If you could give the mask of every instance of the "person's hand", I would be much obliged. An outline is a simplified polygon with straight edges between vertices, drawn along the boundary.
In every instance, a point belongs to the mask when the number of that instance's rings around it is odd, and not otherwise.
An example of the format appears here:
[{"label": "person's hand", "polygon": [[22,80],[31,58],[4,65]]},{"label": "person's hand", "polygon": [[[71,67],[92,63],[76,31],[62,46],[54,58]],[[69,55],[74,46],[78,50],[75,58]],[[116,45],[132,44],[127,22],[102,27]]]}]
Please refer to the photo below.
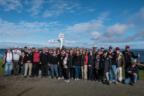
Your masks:
[{"label": "person's hand", "polygon": [[47,65],[50,66],[50,64]]},{"label": "person's hand", "polygon": [[135,76],[137,76],[137,74],[135,73],[132,74]]},{"label": "person's hand", "polygon": [[133,72],[129,71],[127,72],[131,74]]},{"label": "person's hand", "polygon": [[27,63],[32,63],[29,61],[27,61]]}]

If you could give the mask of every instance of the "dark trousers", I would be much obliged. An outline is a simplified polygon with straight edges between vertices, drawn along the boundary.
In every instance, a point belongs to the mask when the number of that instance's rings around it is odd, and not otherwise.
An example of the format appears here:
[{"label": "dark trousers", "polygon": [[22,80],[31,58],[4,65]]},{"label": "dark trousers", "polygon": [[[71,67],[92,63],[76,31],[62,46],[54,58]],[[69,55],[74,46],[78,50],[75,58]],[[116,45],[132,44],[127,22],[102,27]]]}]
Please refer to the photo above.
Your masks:
[{"label": "dark trousers", "polygon": [[69,70],[70,70],[70,78],[73,78],[74,80],[75,76],[75,70],[72,66]]},{"label": "dark trousers", "polygon": [[88,80],[93,80],[93,68],[92,67],[88,67]]},{"label": "dark trousers", "polygon": [[58,65],[58,75],[59,77],[63,77],[64,73],[63,67],[60,65]]},{"label": "dark trousers", "polygon": [[32,72],[32,76],[36,76],[36,78],[39,74],[39,63],[34,63],[33,65]]},{"label": "dark trousers", "polygon": [[104,80],[104,69],[99,69],[98,76],[99,74],[99,80],[103,82]]},{"label": "dark trousers", "polygon": [[128,71],[129,67],[125,67],[125,71],[124,69],[125,73],[125,78],[128,78],[129,76],[129,75]]},{"label": "dark trousers", "polygon": [[13,71],[14,75],[18,75],[19,71],[19,61],[13,61]]},{"label": "dark trousers", "polygon": [[24,64],[20,64],[19,69],[19,73],[22,75],[24,75]]},{"label": "dark trousers", "polygon": [[95,68],[94,73],[95,71],[95,80],[98,80],[99,78],[99,70]]},{"label": "dark trousers", "polygon": [[47,76],[48,74],[48,70],[47,72],[48,68],[47,64],[43,64],[41,65],[42,69],[42,76]]},{"label": "dark trousers", "polygon": [[64,79],[67,80],[69,79],[69,69],[68,68],[64,68]]}]

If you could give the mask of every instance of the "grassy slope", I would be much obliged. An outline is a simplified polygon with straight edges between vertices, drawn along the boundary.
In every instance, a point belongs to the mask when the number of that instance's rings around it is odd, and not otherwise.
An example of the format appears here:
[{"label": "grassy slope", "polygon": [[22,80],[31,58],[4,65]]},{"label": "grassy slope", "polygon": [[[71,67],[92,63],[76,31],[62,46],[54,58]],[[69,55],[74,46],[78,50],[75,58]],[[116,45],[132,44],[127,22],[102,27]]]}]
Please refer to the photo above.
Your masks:
[{"label": "grassy slope", "polygon": [[144,70],[139,70],[139,78],[140,80],[144,80]]},{"label": "grassy slope", "polygon": [[3,73],[2,63],[2,59],[0,57],[0,77]]}]

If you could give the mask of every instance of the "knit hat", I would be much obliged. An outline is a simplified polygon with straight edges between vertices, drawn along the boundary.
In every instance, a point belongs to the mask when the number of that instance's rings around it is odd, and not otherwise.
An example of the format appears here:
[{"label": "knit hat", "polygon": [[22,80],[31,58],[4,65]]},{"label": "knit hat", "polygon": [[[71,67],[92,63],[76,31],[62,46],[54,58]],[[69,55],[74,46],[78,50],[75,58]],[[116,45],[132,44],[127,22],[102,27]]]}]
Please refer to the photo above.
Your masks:
[{"label": "knit hat", "polygon": [[118,47],[116,47],[116,50],[120,50],[120,48]]}]

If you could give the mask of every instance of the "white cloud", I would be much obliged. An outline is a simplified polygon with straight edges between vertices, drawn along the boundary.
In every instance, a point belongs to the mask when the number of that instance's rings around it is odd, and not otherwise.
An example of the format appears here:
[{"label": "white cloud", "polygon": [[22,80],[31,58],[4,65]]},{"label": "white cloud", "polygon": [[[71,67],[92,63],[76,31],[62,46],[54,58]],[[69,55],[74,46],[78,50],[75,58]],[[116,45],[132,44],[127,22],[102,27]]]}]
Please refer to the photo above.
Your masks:
[{"label": "white cloud", "polygon": [[93,21],[82,23],[75,24],[72,26],[70,26],[66,29],[69,31],[76,32],[88,32],[99,29],[101,26],[102,28],[102,22],[100,22],[96,20],[97,21]]},{"label": "white cloud", "polygon": [[0,7],[1,5],[4,9],[4,10],[8,11],[15,10],[20,10],[18,9],[22,8],[21,0],[0,0]]},{"label": "white cloud", "polygon": [[72,12],[79,7],[79,4],[72,2],[64,0],[60,0],[54,1],[55,0],[51,0],[47,2],[47,6],[48,6],[50,7],[43,12],[43,17],[45,18],[54,16],[55,17],[60,15],[66,12],[70,12],[68,13]]},{"label": "white cloud", "polygon": [[28,10],[31,14],[35,16],[36,15],[38,15],[42,8],[44,3],[45,3],[44,0],[32,0],[31,2],[31,6],[30,10]]},{"label": "white cloud", "polygon": [[125,33],[129,25],[125,24],[121,24],[117,23],[109,27],[108,28],[107,30],[108,34],[113,35],[120,35]]},{"label": "white cloud", "polygon": [[59,26],[59,24],[55,22],[48,22],[50,23],[42,22],[20,22],[16,23],[10,22],[0,19],[0,35],[1,33],[0,37],[2,38],[6,38],[4,39],[8,38],[9,40],[13,38],[20,38],[24,36],[26,37],[30,37],[36,35],[38,35],[40,33],[48,33],[50,34],[53,30],[53,32],[56,31],[52,29],[56,29],[57,26]]},{"label": "white cloud", "polygon": [[92,35],[92,39],[97,40],[98,38],[99,40],[101,36],[100,32],[92,32],[91,35]]},{"label": "white cloud", "polygon": [[138,13],[141,18],[144,19],[144,7],[142,7]]},{"label": "white cloud", "polygon": [[106,19],[109,13],[108,12],[104,12],[99,15],[101,16],[98,16],[98,18],[94,20],[86,21],[88,22],[77,23],[73,25],[69,26],[68,26],[66,30],[72,32],[91,32],[96,31],[103,27],[104,26],[104,22]]}]

